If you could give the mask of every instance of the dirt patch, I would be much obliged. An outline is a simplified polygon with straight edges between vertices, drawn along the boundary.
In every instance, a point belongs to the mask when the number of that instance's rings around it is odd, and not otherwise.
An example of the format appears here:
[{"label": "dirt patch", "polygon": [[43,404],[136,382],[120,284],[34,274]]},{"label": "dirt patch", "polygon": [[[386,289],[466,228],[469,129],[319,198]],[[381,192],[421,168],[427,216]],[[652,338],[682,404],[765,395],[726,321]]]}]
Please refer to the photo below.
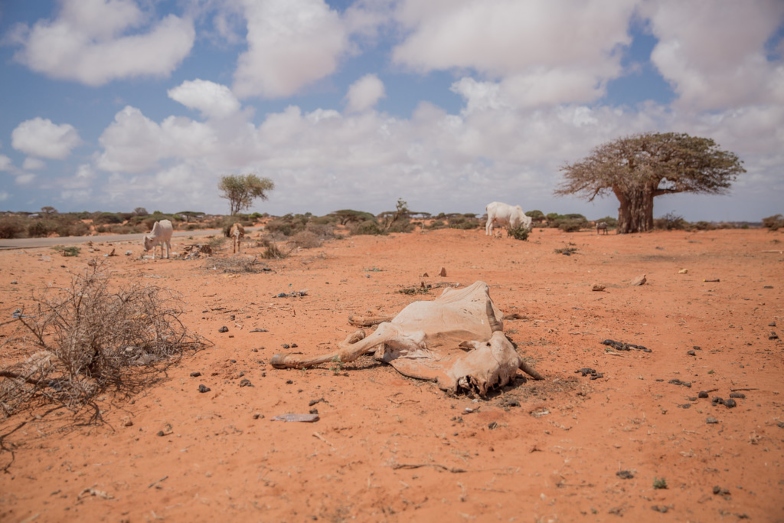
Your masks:
[{"label": "dirt patch", "polygon": [[[665,517],[696,521],[736,520],[769,521],[784,518],[782,455],[784,404],[781,397],[784,256],[770,246],[782,234],[756,230],[682,231],[620,236],[535,229],[527,242],[486,237],[483,230],[442,230],[385,236],[348,237],[258,263],[265,247],[250,245],[233,262],[225,247],[212,254],[210,271],[204,259],[142,260],[139,244],[117,243],[65,258],[45,248],[0,252],[0,364],[25,356],[13,311],[30,308],[32,292],[69,283],[71,272],[84,270],[92,258],[104,258],[116,282],[146,282],[178,292],[186,303],[182,323],[216,345],[184,358],[164,378],[131,400],[105,395],[96,401],[104,424],[75,427],[64,410],[26,412],[0,422],[0,520],[207,520],[344,521],[531,520],[538,521],[649,520]],[[518,315],[504,324],[520,355],[547,378],[542,382],[518,378],[485,398],[447,395],[432,383],[409,379],[367,356],[346,365],[326,364],[308,371],[273,369],[268,360],[276,353],[325,354],[355,329],[348,316],[394,316],[410,302],[438,297],[444,267],[450,284],[488,283],[494,303],[507,315]],[[607,339],[646,347],[652,352],[618,350],[601,342]],[[423,288],[428,294],[404,295],[400,288]],[[565,244],[577,249],[573,256],[555,253]],[[646,274],[646,285],[628,286],[640,274]],[[173,239],[174,252],[193,241]],[[283,422],[271,419],[315,419],[319,421]],[[112,250],[131,256],[103,257]]]}]

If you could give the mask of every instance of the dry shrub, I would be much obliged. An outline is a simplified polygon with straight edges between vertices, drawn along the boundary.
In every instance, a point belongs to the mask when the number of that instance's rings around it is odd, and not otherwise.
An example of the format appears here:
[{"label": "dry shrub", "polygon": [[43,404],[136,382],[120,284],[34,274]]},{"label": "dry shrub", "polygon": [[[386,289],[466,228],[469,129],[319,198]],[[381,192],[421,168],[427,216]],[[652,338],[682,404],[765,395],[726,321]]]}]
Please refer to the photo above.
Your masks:
[{"label": "dry shrub", "polygon": [[320,247],[323,243],[320,237],[313,232],[306,230],[296,233],[289,241],[289,243],[296,247],[307,249]]},{"label": "dry shrub", "polygon": [[161,370],[175,361],[184,351],[204,348],[208,342],[185,328],[179,318],[183,311],[180,298],[171,291],[153,286],[136,285],[116,291],[110,290],[109,279],[99,265],[82,276],[74,276],[70,287],[57,290],[50,289],[32,299],[36,306],[34,311],[23,311],[17,315],[26,335],[19,340],[28,358],[0,370],[0,407],[5,418],[26,408],[44,404],[57,404],[76,412],[88,405],[94,406],[95,417],[99,412],[94,403],[94,397],[110,389],[129,396],[158,377]]}]

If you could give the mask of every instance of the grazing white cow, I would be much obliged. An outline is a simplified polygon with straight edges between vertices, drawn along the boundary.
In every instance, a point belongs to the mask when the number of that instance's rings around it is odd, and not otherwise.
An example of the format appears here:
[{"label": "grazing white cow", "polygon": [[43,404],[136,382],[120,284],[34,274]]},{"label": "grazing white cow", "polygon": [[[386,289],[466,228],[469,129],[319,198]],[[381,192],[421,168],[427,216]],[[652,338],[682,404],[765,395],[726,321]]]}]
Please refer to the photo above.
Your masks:
[{"label": "grazing white cow", "polygon": [[245,231],[243,226],[238,222],[237,222],[232,225],[229,235],[232,239],[233,243],[233,252],[236,253],[241,250],[241,240],[245,235]]},{"label": "grazing white cow", "polygon": [[364,354],[374,352],[376,359],[389,363],[400,373],[410,377],[435,381],[441,389],[453,392],[463,390],[475,392],[483,396],[493,387],[501,387],[513,381],[518,368],[538,380],[543,378],[519,356],[512,344],[503,333],[503,315],[494,305],[489,295],[489,288],[486,283],[479,281],[462,289],[446,289],[440,297],[433,301],[417,301],[408,305],[395,318],[373,319],[362,319],[361,325],[379,324],[376,332],[366,336],[361,330],[349,335],[336,352],[316,357],[303,357],[291,354],[276,354],[269,362],[276,368],[307,368],[326,363],[347,363]]},{"label": "grazing white cow", "polygon": [[505,225],[516,228],[521,225],[530,230],[532,225],[532,219],[526,215],[520,206],[513,206],[499,202],[492,202],[486,206],[487,216],[486,235],[492,235],[492,232],[494,223],[500,226]]},{"label": "grazing white cow", "polygon": [[161,220],[154,223],[151,233],[147,235],[145,235],[143,239],[145,252],[153,248],[153,261],[155,258],[155,246],[160,244],[161,248],[161,259],[163,256],[164,244],[166,247],[166,257],[168,260],[171,247],[171,243],[170,243],[173,232],[173,228],[172,223],[168,220]]}]

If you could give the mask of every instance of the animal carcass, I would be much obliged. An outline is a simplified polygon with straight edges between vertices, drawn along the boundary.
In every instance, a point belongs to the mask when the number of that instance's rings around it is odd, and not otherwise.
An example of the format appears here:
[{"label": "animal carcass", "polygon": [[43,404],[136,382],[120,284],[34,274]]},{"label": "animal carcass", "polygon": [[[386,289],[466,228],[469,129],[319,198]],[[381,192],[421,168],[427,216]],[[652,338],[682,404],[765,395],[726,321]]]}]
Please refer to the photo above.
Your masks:
[{"label": "animal carcass", "polygon": [[276,354],[270,362],[276,368],[306,368],[325,363],[343,363],[352,361],[364,354],[374,352],[376,359],[389,363],[402,374],[410,377],[435,381],[441,389],[456,392],[461,389],[484,395],[490,388],[503,386],[513,380],[518,368],[536,379],[543,378],[523,361],[503,332],[502,313],[496,308],[489,295],[489,288],[486,283],[479,281],[462,289],[447,289],[435,301],[418,301],[410,304],[391,320],[380,323],[375,331],[367,336],[360,330],[350,335],[340,344],[337,352],[313,358]]}]

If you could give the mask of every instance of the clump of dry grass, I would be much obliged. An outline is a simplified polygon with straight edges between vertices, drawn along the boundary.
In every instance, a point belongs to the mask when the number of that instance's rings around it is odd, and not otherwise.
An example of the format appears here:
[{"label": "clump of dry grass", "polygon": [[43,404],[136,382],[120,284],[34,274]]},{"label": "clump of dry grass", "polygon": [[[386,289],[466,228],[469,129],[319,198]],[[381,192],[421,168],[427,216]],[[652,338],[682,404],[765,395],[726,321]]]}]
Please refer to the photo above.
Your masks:
[{"label": "clump of dry grass", "polygon": [[290,244],[296,247],[306,249],[315,248],[319,247],[323,244],[323,240],[315,233],[308,230],[307,230],[296,233],[289,241]]},{"label": "clump of dry grass", "polygon": [[128,396],[157,378],[163,368],[177,360],[185,351],[202,349],[210,343],[187,330],[179,319],[183,311],[180,298],[172,291],[154,286],[135,285],[115,291],[110,288],[108,275],[98,265],[83,275],[74,276],[69,288],[49,289],[34,297],[35,310],[16,314],[24,335],[16,339],[27,359],[0,369],[0,408],[4,417],[37,405],[56,404],[76,412],[89,405],[93,406],[94,416],[100,416],[94,404],[96,396],[110,389]]}]

